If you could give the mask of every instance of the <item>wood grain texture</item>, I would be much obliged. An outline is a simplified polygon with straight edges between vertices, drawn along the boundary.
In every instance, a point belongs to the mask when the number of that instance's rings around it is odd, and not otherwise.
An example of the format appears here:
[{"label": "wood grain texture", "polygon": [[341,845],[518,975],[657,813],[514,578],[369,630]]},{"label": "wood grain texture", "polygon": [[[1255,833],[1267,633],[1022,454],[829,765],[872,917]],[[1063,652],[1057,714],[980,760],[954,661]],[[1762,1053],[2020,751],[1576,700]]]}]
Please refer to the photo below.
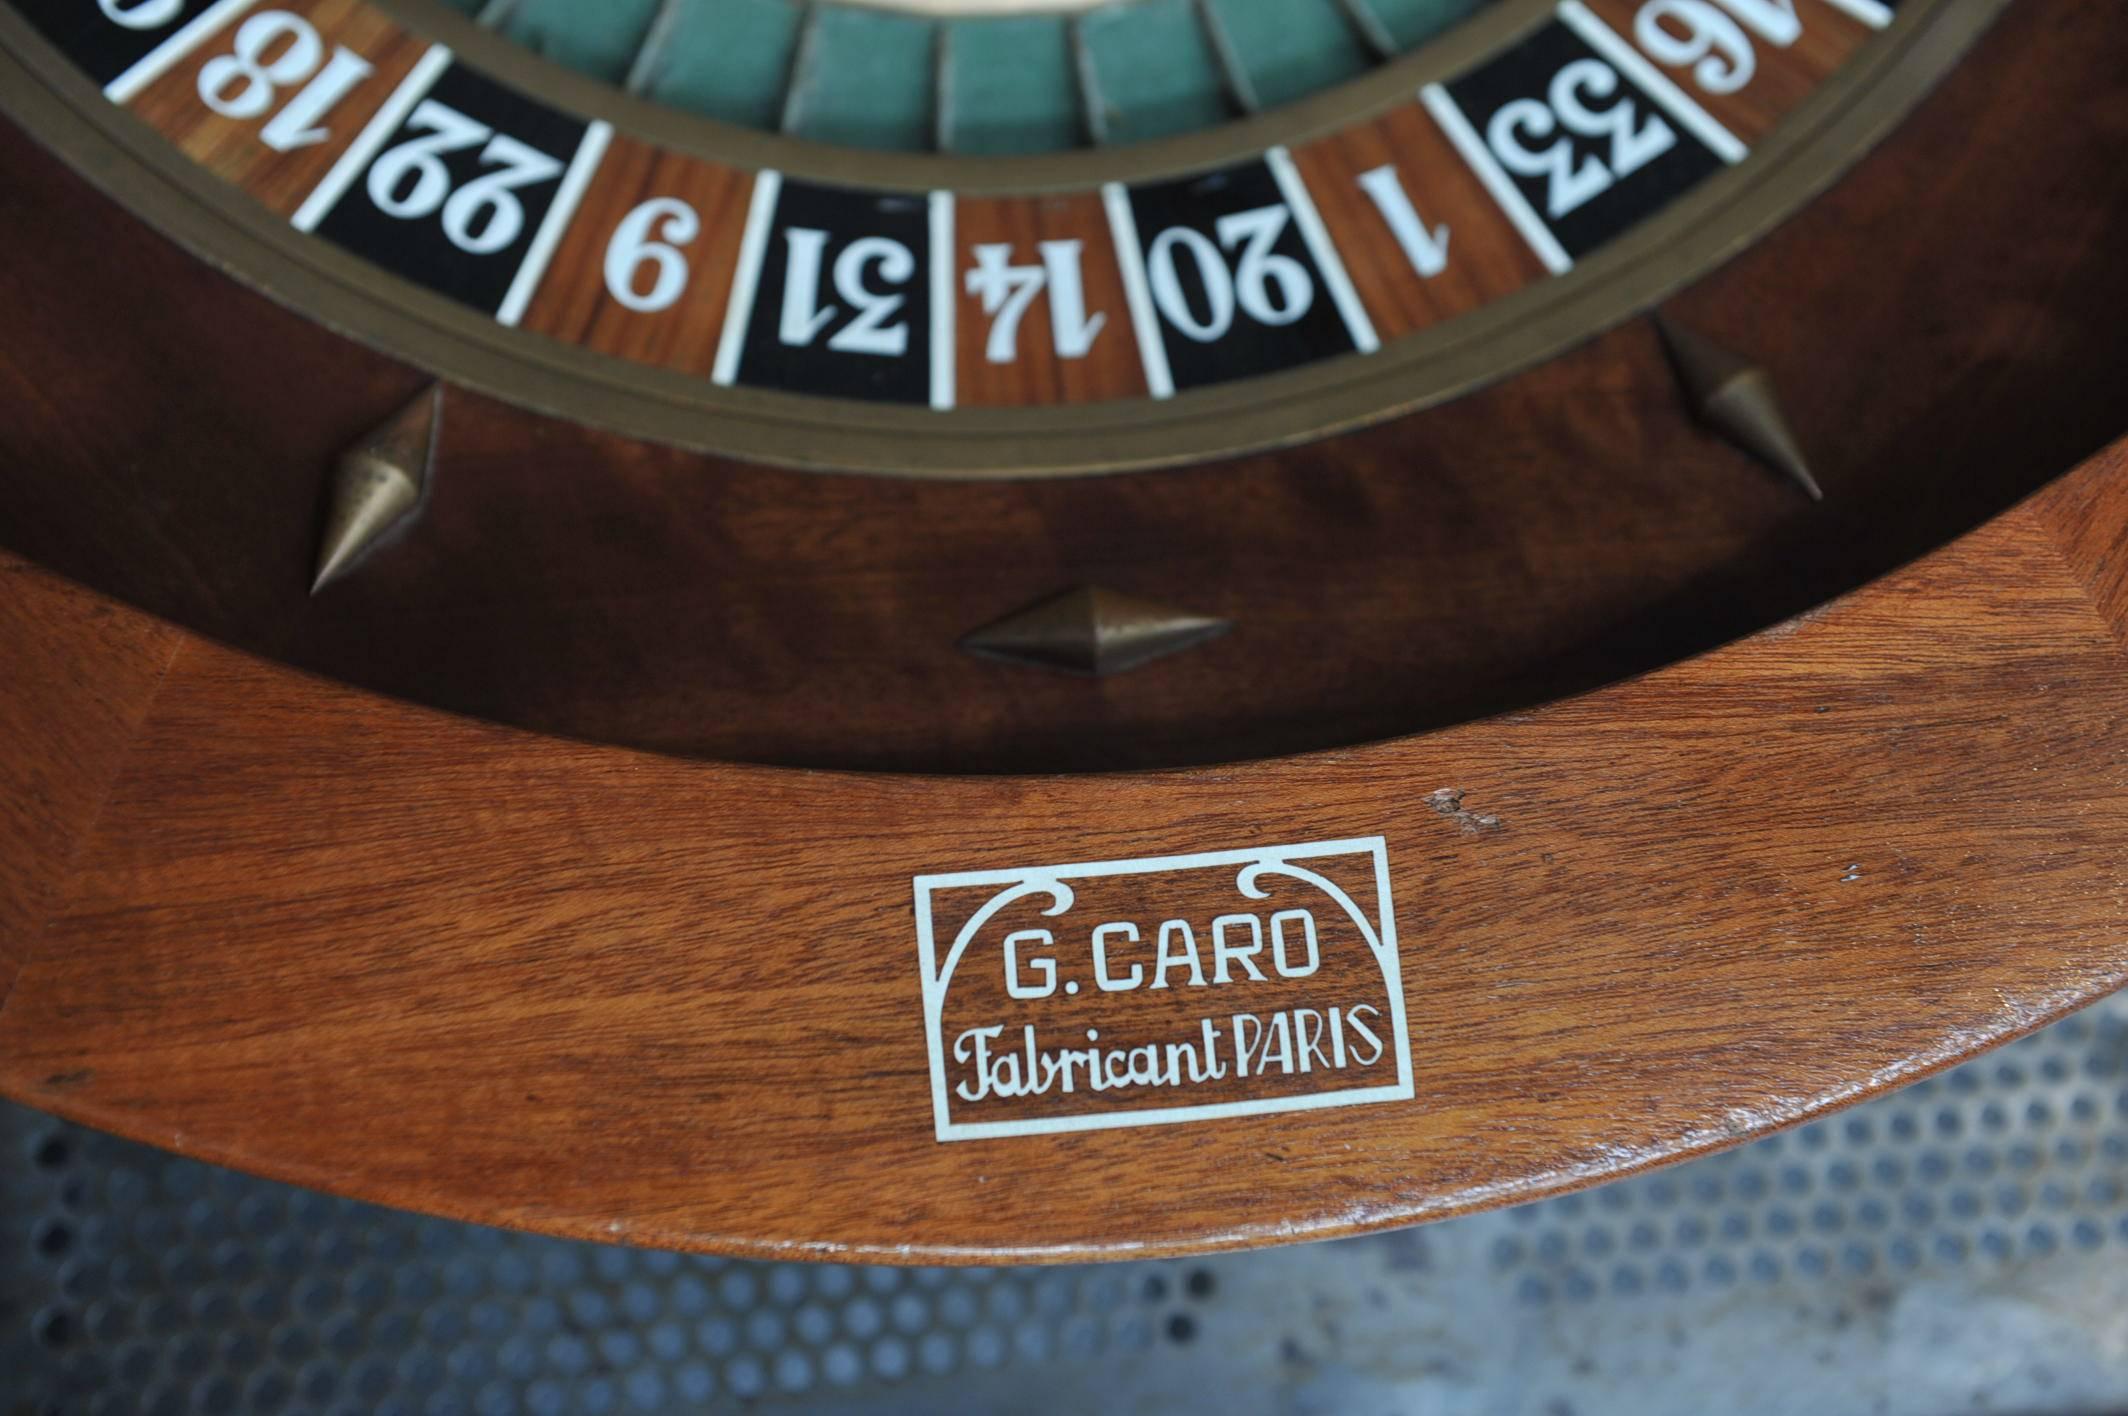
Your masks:
[{"label": "wood grain texture", "polygon": [[[278,214],[291,215],[394,92],[429,45],[362,0],[285,0],[270,9],[302,17],[313,26],[328,56],[337,48],[349,49],[373,68],[320,122],[329,135],[323,140],[281,152],[261,142],[261,130],[280,106],[271,99],[256,117],[234,118],[218,114],[200,97],[201,70],[233,53],[243,18],[231,24],[142,91],[129,107],[192,158]],[[285,35],[262,52],[268,63],[286,53],[291,42]],[[246,79],[240,75],[225,80],[230,96],[246,92]],[[268,91],[283,101],[297,86]]]},{"label": "wood grain texture", "polygon": [[[290,1180],[446,1214],[605,1238],[774,1255],[1065,1259],[1322,1237],[1551,1192],[1721,1145],[1876,1091],[2042,1022],[2126,978],[2128,466],[2117,451],[1929,559],[1718,653],[1674,661],[1923,553],[2119,433],[2128,366],[2102,310],[2122,303],[2128,131],[2112,98],[2128,37],[2116,5],[2015,8],[1897,141],[1806,214],[1675,305],[1680,319],[1769,368],[1833,498],[1821,514],[1682,419],[1653,335],[1637,327],[1437,414],[1224,466],[1057,486],[924,486],[803,476],[643,447],[452,393],[424,521],[335,596],[302,597],[331,457],[414,394],[423,377],[303,323],[126,222],[19,138],[0,143],[1,390],[0,540],[48,566],[188,626],[176,631],[9,559],[0,618],[0,975],[1,1092],[126,1134]],[[1373,836],[1385,840],[1416,1086],[1413,1100],[1142,1129],[937,1141],[911,895],[915,875]],[[1238,618],[1235,635],[1144,675],[1087,685],[964,660],[951,645],[972,623],[1087,579]],[[776,762],[1123,767],[1352,743],[1505,706],[1514,712],[1426,735],[1235,767],[1113,776],[861,776],[684,760],[471,721],[308,676],[306,668],[551,730]],[[1217,899],[1087,890],[1089,910],[1211,912]],[[1129,1000],[1155,1028],[1212,1010],[1181,986]],[[1040,1015],[1107,1031],[1124,1017],[1085,993]],[[1324,995],[1351,998],[1350,940],[1325,932]],[[957,1022],[1015,1007],[995,974]],[[1663,672],[1531,710],[1525,705],[1665,663]]]},{"label": "wood grain texture", "polygon": [[[707,377],[713,367],[729,301],[754,178],[746,172],[664,150],[621,135],[611,143],[525,317],[523,327],[618,357]],[[663,309],[638,312],[612,296],[604,276],[607,253],[620,223],[643,203],[660,199],[685,203],[698,225],[694,238],[677,243],[671,214],[660,219],[648,235],[678,251],[687,271],[685,294]],[[636,274],[635,294],[649,294],[659,274],[647,264]]]},{"label": "wood grain texture", "polygon": [[[961,197],[955,201],[956,289],[956,367],[959,403],[976,406],[1072,403],[1144,396],[1146,385],[1109,225],[1099,196],[1092,194],[987,199]],[[994,317],[966,287],[966,273],[975,269],[975,247],[988,244],[1009,245],[1012,265],[1041,267],[1040,242],[1077,240],[1086,318],[1102,317],[1102,326],[1083,358],[1059,358],[1048,289],[1027,308],[1016,339],[1017,358],[993,363],[985,355]]]},{"label": "wood grain texture", "polygon": [[[1424,414],[1294,449],[1143,475],[1036,485],[947,485],[815,476],[638,444],[451,391],[434,496],[421,527],[328,596],[305,595],[333,459],[426,386],[425,374],[338,338],[190,257],[113,208],[19,133],[0,134],[0,370],[15,414],[0,425],[0,545],[210,637],[370,688],[534,729],[720,759],[922,771],[1108,769],[1209,762],[1366,742],[1547,700],[1667,663],[1804,609],[1944,543],[2119,434],[2128,381],[2118,327],[2090,312],[2128,307],[2119,225],[2128,205],[2128,134],[2115,93],[2128,60],[2128,10],[2102,0],[2011,7],[1968,62],[1857,172],[1669,308],[1682,322],[1765,366],[1829,496],[1820,508],[1687,419],[1653,333],[1627,326],[1537,370]],[[979,661],[954,648],[971,628],[1083,582],[1234,619],[1233,635],[1096,685]]]},{"label": "wood grain texture", "polygon": [[2067,479],[2048,488],[2031,502],[2033,514],[2048,523],[2067,548],[2070,561],[2103,618],[2128,647],[2128,501],[2103,495],[2103,485],[2092,479]]},{"label": "wood grain texture", "polygon": [[54,892],[62,884],[76,849],[120,770],[125,751],[183,637],[180,631],[51,581],[50,577],[11,560],[0,565],[0,685],[0,845],[0,1003],[8,996],[21,964],[35,952]]},{"label": "wood grain texture", "polygon": [[[1049,1259],[1170,1252],[1349,1233],[1552,1192],[1720,1146],[1873,1093],[2033,1027],[2127,980],[2128,659],[2089,591],[2092,549],[2064,530],[2061,508],[2087,504],[2108,525],[2128,498],[2128,454],[2116,449],[2053,492],[1879,585],[1721,652],[1564,704],[1376,747],[1216,771],[1102,778],[917,778],[803,773],[685,762],[530,736],[376,699],[195,642],[170,672],[0,1021],[0,1087],[23,1101],[191,1154],[374,1200],[559,1233],[757,1254],[900,1260]],[[1418,1090],[1414,1101],[1145,1129],[942,1144],[933,1139],[908,891],[915,873],[1381,833],[1387,841]],[[75,592],[16,570],[33,612]],[[51,621],[35,612],[5,621],[12,637]]]},{"label": "wood grain texture", "polygon": [[[1389,339],[1455,318],[1545,278],[1544,267],[1424,110],[1414,103],[1296,150],[1293,157],[1379,336]],[[1407,197],[1429,231],[1448,227],[1447,267],[1431,278],[1420,275],[1394,239],[1380,211],[1358,183],[1360,174],[1387,165],[1394,167]]]}]

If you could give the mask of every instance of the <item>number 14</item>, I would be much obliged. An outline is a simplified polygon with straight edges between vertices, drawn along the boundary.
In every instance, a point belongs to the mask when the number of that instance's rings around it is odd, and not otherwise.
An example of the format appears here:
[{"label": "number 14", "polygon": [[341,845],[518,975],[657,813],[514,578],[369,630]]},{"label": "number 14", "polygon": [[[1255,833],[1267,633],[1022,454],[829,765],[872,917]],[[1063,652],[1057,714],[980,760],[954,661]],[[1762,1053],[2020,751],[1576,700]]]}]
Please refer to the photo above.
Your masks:
[{"label": "number 14", "polygon": [[1086,314],[1081,267],[1082,241],[1074,239],[1040,241],[1041,265],[1011,265],[1012,246],[1001,243],[974,246],[975,266],[965,274],[966,292],[979,298],[984,313],[994,316],[985,347],[985,361],[998,365],[1016,362],[1018,329],[1027,310],[1046,286],[1048,291],[1054,350],[1059,359],[1079,359],[1089,352],[1105,321],[1105,313]]}]

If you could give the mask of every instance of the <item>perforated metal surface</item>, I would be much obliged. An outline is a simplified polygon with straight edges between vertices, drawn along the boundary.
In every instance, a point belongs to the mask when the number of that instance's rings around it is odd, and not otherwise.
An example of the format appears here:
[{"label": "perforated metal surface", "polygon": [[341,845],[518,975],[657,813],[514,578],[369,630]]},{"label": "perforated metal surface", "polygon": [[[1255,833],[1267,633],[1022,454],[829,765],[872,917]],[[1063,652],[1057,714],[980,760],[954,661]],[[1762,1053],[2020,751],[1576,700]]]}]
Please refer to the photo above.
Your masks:
[{"label": "perforated metal surface", "polygon": [[547,1240],[382,1211],[167,1157],[9,1106],[0,1115],[0,1412],[667,1413],[747,1407],[860,1411],[1340,1413],[1867,1412],[2094,1412],[2128,1410],[2128,999],[2116,999],[1934,1081],[1728,1154],[1575,1196],[1376,1238],[1207,1260],[1062,1269],[904,1270],[733,1262]]}]

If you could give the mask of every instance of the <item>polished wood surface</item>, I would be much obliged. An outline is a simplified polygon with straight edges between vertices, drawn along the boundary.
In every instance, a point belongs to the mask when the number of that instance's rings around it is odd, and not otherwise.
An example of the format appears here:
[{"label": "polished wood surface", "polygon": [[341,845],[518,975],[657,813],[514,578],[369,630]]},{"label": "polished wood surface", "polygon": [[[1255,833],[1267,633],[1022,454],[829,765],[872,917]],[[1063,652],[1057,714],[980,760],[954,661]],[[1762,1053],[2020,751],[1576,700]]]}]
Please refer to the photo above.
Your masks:
[{"label": "polished wood surface", "polygon": [[47,576],[11,560],[0,568],[0,642],[6,645],[0,699],[0,799],[9,805],[0,815],[0,1003],[4,1003],[22,963],[36,946],[43,922],[73,861],[72,852],[98,812],[143,716],[184,636],[168,626],[81,595],[53,597]]},{"label": "polished wood surface", "polygon": [[[2117,329],[2091,312],[2128,307],[2118,223],[2128,204],[2128,136],[2115,95],[2128,50],[2120,6],[2088,2],[2012,6],[1977,51],[1874,157],[1771,237],[1668,306],[1677,319],[1766,366],[1829,497],[1820,508],[1688,419],[1653,331],[1632,324],[1532,373],[1417,417],[1281,453],[1143,475],[1049,484],[936,485],[796,473],[644,446],[451,390],[431,506],[419,530],[323,597],[307,596],[332,461],[424,387],[424,374],[359,348],[242,287],[133,222],[17,134],[0,137],[0,383],[15,414],[0,424],[0,545],[205,635],[377,690],[546,731],[708,757],[798,765],[944,771],[1138,767],[1227,760],[1368,741],[1549,699],[1654,667],[1796,612],[1943,543],[2117,436],[2128,385]],[[954,647],[974,627],[1087,582],[1236,622],[1225,639],[1097,686],[977,660]]]},{"label": "polished wood surface", "polygon": [[[580,207],[580,213],[556,250],[553,268],[583,278],[545,280],[528,310],[522,327],[618,357],[707,377],[713,369],[754,178],[736,169],[675,156],[639,140],[622,135],[614,140]],[[605,250],[616,228],[642,203],[661,198],[685,203],[694,214],[696,236],[684,243],[691,259],[688,297],[656,312],[630,310],[611,295],[602,276]],[[659,240],[677,235],[669,211],[646,236]],[[659,275],[654,267],[638,273],[635,293],[648,295]]]},{"label": "polished wood surface", "polygon": [[[140,118],[168,137],[181,151],[281,216],[292,215],[340,156],[337,143],[309,143],[281,152],[258,140],[258,117],[241,119],[220,115],[200,101],[202,70],[231,53],[232,44],[201,46],[144,89],[131,105]],[[343,134],[358,132],[382,107],[429,46],[359,0],[290,0],[273,6],[273,11],[299,16],[313,26],[327,53],[340,46],[363,57],[371,70],[331,111],[333,129]],[[223,79],[230,96],[244,92],[246,76],[240,73]],[[285,34],[263,54],[279,56],[289,44]]]},{"label": "polished wood surface", "polygon": [[1145,396],[1146,387],[1106,215],[1097,195],[1083,194],[1016,200],[961,198],[955,202],[956,270],[973,269],[977,245],[1009,244],[1012,263],[1036,262],[1041,241],[1077,241],[1086,314],[1101,317],[1103,326],[1083,358],[1063,359],[1056,356],[1057,332],[1049,300],[1032,301],[1022,317],[1013,361],[996,363],[986,356],[992,318],[964,281],[956,292],[956,398],[964,406],[1065,403]]},{"label": "polished wood surface", "polygon": [[[1545,268],[1472,171],[1459,163],[1447,138],[1417,107],[1399,109],[1296,149],[1293,158],[1328,229],[1346,236],[1341,243],[1347,272],[1382,338],[1390,340],[1468,313],[1547,277]],[[1390,164],[1429,232],[1448,230],[1448,243],[1456,258],[1430,279],[1414,280],[1409,258],[1399,246],[1363,237],[1383,227],[1383,218],[1359,184],[1360,174]]]},{"label": "polished wood surface", "polygon": [[[60,845],[64,879],[42,906],[10,905],[11,949],[29,958],[0,1014],[0,1089],[31,1104],[210,1159],[399,1205],[577,1235],[759,1254],[889,1259],[1052,1259],[1165,1252],[1346,1233],[1569,1188],[1735,1141],[1888,1087],[2035,1026],[2128,979],[2120,906],[2128,844],[2120,563],[2128,453],[2118,449],[1975,534],[1878,585],[1743,643],[1601,693],[1416,739],[1241,768],[1146,776],[953,779],[825,774],[688,762],[532,736],[384,701],[187,637],[170,659],[95,810]],[[1416,1084],[1414,1100],[1137,1130],[941,1143],[933,1138],[908,890],[916,873],[1374,834],[1386,837]],[[11,564],[10,663],[155,637],[151,621]],[[14,755],[63,762],[71,720],[40,714]],[[28,796],[0,798],[8,840],[35,833]]]},{"label": "polished wood surface", "polygon": [[[2126,980],[2128,453],[2115,449],[2128,383],[2114,308],[2128,308],[2124,11],[2092,3],[2012,7],[1987,42],[1876,158],[1667,312],[1766,367],[1829,495],[1821,509],[1686,418],[1654,332],[1639,323],[1452,407],[1297,449],[1161,474],[1054,484],[954,486],[806,475],[639,445],[448,389],[431,499],[417,525],[321,597],[305,596],[331,463],[429,380],[314,326],[144,230],[17,134],[0,139],[0,548],[0,1093],[131,1136],[302,1183],[440,1213],[595,1237],[758,1254],[895,1260],[1122,1256],[1334,1235],[1552,1192],[1729,1143],[1880,1090],[2044,1022]],[[1125,1129],[938,1140],[915,898],[920,876],[1380,837],[1409,1027],[1410,1099]],[[1096,584],[1236,621],[1233,634],[1140,671],[1092,682],[976,660],[954,647],[967,630],[1073,584]],[[1238,1007],[1287,1008],[1286,982],[1243,979],[1049,998],[1040,1015],[1120,1039],[1124,1006],[1150,1030]],[[1010,962],[946,1005],[953,1027],[1018,1008]],[[1351,937],[1325,926],[1323,988],[1364,991]],[[1111,882],[1082,887],[1090,911],[1185,907]]]}]

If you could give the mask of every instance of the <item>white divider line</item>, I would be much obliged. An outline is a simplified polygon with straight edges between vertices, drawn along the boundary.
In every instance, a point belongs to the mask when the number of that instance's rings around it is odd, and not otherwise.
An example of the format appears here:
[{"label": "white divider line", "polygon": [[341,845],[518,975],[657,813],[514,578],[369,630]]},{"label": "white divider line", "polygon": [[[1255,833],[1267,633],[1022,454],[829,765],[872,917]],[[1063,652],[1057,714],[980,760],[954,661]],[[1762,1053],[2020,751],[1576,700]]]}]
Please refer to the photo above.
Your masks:
[{"label": "white divider line", "polygon": [[712,372],[713,382],[730,386],[735,380],[752,311],[759,277],[780,192],[781,176],[776,170],[763,169],[756,174],[732,285]]},{"label": "white divider line", "polygon": [[1294,217],[1295,223],[1316,261],[1335,304],[1359,353],[1377,352],[1381,343],[1325,226],[1287,149],[1282,145],[1269,148],[1264,157]]},{"label": "white divider line", "polygon": [[108,83],[103,90],[105,97],[113,103],[125,104],[180,62],[216,32],[254,4],[256,0],[220,0],[177,31],[174,35]]},{"label": "white divider line", "polygon": [[954,197],[950,191],[936,190],[929,194],[930,284],[930,324],[931,408],[942,411],[953,408],[956,396],[955,303],[954,272],[957,264],[954,224]]},{"label": "white divider line", "polygon": [[1880,0],[1827,0],[1825,2],[1873,28],[1880,29],[1888,27],[1895,18],[1894,11]]},{"label": "white divider line", "polygon": [[1162,337],[1151,301],[1142,251],[1127,191],[1121,182],[1104,183],[1101,194],[1107,212],[1129,312],[1141,354],[1141,360],[1150,395],[1157,399],[1170,398],[1175,391]]},{"label": "white divider line", "polygon": [[452,59],[451,51],[441,44],[430,47],[368,124],[291,217],[291,224],[299,231],[310,232],[325,218],[414,106],[422,99]]},{"label": "white divider line", "polygon": [[1438,83],[1425,86],[1420,93],[1421,102],[1457,151],[1546,268],[1554,275],[1566,274],[1574,265],[1570,256],[1532,208],[1512,179],[1501,169],[1455,101]]},{"label": "white divider line", "polygon": [[496,316],[499,323],[513,328],[523,317],[610,142],[614,130],[604,121],[591,122],[534,240]]},{"label": "white divider line", "polygon": [[1558,0],[1559,19],[1666,110],[1727,164],[1734,165],[1748,157],[1748,147],[1700,106],[1641,53],[1578,0]]}]

